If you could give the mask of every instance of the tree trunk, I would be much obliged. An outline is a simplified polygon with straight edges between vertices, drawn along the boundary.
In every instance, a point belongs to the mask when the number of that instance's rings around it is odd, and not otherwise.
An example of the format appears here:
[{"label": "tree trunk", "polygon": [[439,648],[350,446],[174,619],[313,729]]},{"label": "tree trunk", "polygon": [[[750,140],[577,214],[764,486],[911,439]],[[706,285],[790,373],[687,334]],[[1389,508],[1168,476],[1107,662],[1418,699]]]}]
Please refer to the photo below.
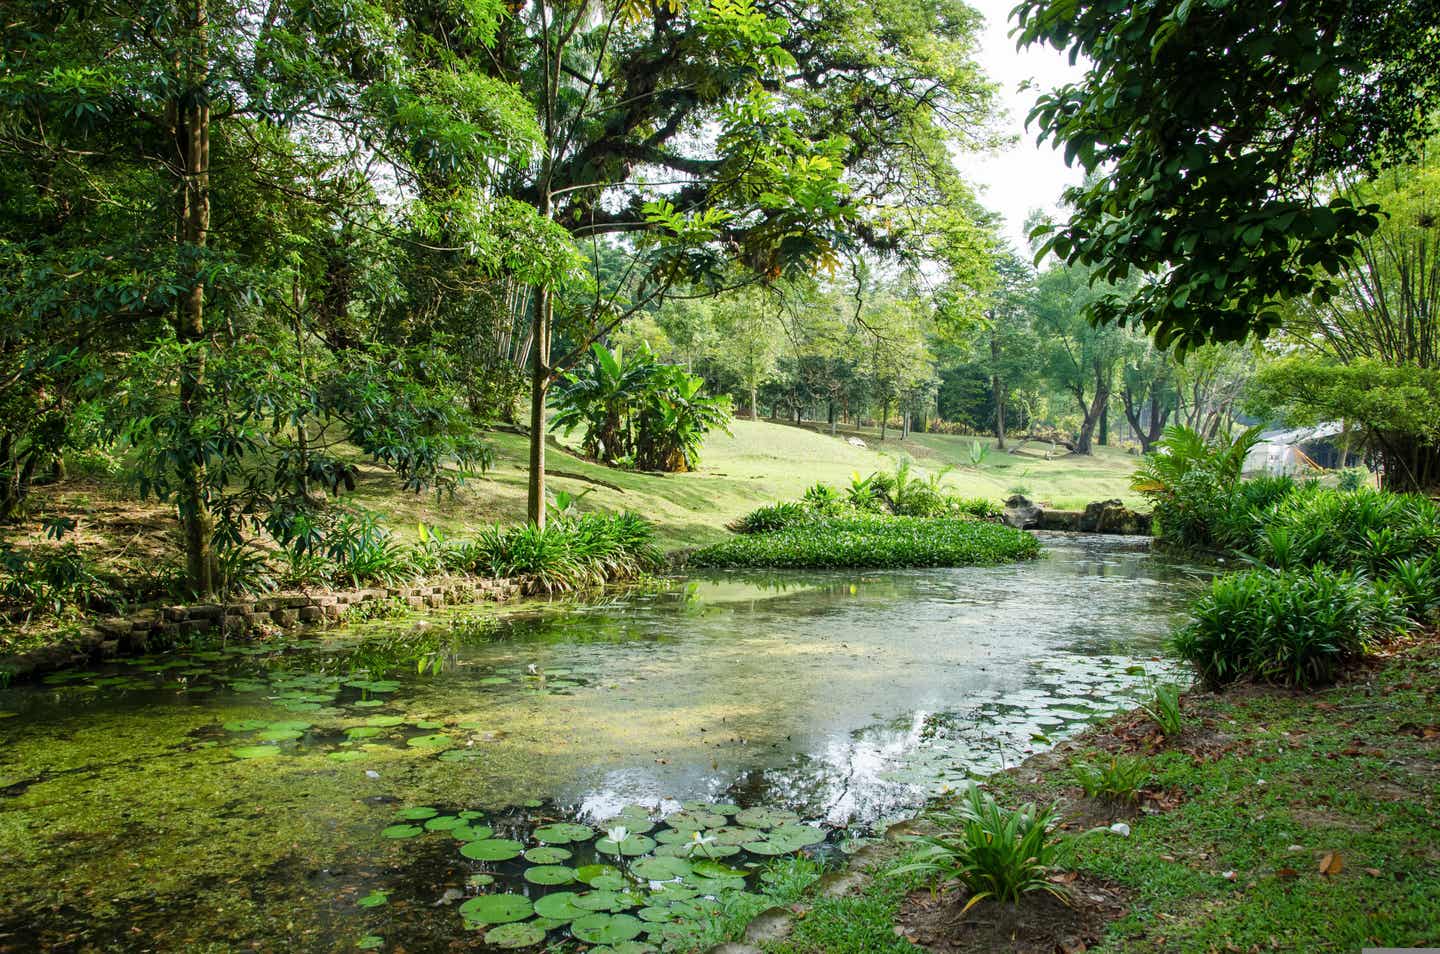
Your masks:
[{"label": "tree trunk", "polygon": [[886,438],[886,431],[888,420],[888,413],[889,405],[886,401],[882,406],[879,424],[879,439],[883,442]]},{"label": "tree trunk", "polygon": [[[212,543],[213,521],[206,499],[205,453],[197,446],[192,426],[203,412],[205,377],[205,285],[197,273],[187,294],[180,299],[176,316],[176,337],[186,348],[180,373],[179,398],[184,430],[180,440],[186,445],[179,456],[180,514],[190,584],[202,598],[214,594],[217,575]],[[208,83],[208,0],[195,0],[193,23],[193,56],[187,71],[188,90],[179,107],[176,139],[184,176],[180,190],[180,248],[183,270],[199,269],[201,254],[207,243],[210,215],[209,181],[210,111],[205,87]]]},{"label": "tree trunk", "polygon": [[1006,412],[1005,389],[999,376],[995,374],[992,378],[992,390],[996,407],[995,428],[996,446],[997,450],[1006,450]]},{"label": "tree trunk", "polygon": [[546,400],[548,392],[553,308],[553,298],[549,288],[543,287],[538,290],[536,298],[535,339],[532,350],[531,383],[530,444],[527,514],[529,521],[539,528],[544,528],[546,515],[546,490],[545,467],[547,420]]},{"label": "tree trunk", "polygon": [[758,386],[752,383],[749,388],[749,400],[750,412],[749,416],[751,421],[759,421],[758,400]]},{"label": "tree trunk", "polygon": [[1104,408],[1108,401],[1109,391],[1101,389],[1097,391],[1088,408],[1081,404],[1084,411],[1084,420],[1075,444],[1074,453],[1080,455],[1093,455],[1093,437]]},{"label": "tree trunk", "polygon": [[1109,419],[1108,417],[1109,405],[1108,399],[1100,412],[1099,427],[1099,443],[1104,446],[1109,446]]}]

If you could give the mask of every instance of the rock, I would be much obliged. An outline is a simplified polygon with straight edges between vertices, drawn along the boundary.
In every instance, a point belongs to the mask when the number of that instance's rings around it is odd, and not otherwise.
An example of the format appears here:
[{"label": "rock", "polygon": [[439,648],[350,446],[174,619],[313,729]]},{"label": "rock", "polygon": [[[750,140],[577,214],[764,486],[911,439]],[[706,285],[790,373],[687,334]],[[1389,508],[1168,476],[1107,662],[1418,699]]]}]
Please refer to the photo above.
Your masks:
[{"label": "rock", "polygon": [[1043,508],[1023,495],[1017,493],[1006,500],[1003,519],[1006,524],[1017,529],[1027,529],[1040,526]]},{"label": "rock", "polygon": [[847,444],[852,446],[864,448],[868,446],[864,440],[858,437],[851,436],[846,439]]},{"label": "rock", "polygon": [[1080,515],[1077,529],[1082,532],[1109,534],[1140,535],[1150,534],[1151,529],[1151,517],[1147,514],[1141,514],[1129,509],[1117,499],[1089,503]]},{"label": "rock", "polygon": [[794,926],[791,913],[783,907],[773,907],[762,912],[750,921],[744,932],[743,940],[749,944],[762,945],[780,941],[789,936]]},{"label": "rock", "polygon": [[1081,515],[1081,511],[1069,510],[1043,510],[1040,519],[1039,528],[1044,530],[1073,532],[1077,530]]}]

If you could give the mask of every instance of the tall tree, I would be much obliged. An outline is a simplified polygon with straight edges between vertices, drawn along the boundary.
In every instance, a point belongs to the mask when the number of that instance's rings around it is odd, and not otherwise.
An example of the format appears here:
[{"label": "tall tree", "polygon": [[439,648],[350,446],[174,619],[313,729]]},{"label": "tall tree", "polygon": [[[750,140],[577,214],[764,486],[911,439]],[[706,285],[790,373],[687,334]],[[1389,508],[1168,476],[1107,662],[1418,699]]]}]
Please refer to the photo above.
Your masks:
[{"label": "tall tree", "polygon": [[1041,131],[1093,177],[1065,194],[1073,210],[1045,247],[1115,283],[1141,273],[1148,281],[1116,288],[1087,306],[1096,320],[1143,322],[1163,347],[1235,340],[1279,328],[1285,300],[1310,295],[1322,300],[1336,294],[1341,266],[1379,225],[1378,208],[1334,189],[1337,179],[1404,162],[1440,123],[1440,7],[1431,0],[1268,0],[1257,2],[1022,0],[1016,10],[1021,44],[1048,44],[1090,64],[1083,79],[1042,96],[1031,115]]}]

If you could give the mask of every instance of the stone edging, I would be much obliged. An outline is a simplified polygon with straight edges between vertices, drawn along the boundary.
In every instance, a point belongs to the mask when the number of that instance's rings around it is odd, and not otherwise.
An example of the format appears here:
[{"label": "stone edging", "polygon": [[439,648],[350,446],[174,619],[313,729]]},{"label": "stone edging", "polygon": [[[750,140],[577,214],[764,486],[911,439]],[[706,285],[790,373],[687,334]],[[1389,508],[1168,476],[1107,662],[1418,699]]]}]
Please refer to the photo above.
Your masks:
[{"label": "stone edging", "polygon": [[391,601],[403,609],[422,610],[452,604],[492,601],[502,602],[523,595],[524,585],[516,579],[460,576],[437,578],[399,586],[374,586],[349,589],[288,591],[218,603],[150,607],[135,614],[98,620],[62,645],[45,647],[9,657],[0,657],[0,672],[7,672],[14,682],[96,657],[109,657],[150,651],[153,642],[167,645],[185,636],[199,635],[220,630],[236,638],[266,637],[299,626],[340,622],[356,608]]}]

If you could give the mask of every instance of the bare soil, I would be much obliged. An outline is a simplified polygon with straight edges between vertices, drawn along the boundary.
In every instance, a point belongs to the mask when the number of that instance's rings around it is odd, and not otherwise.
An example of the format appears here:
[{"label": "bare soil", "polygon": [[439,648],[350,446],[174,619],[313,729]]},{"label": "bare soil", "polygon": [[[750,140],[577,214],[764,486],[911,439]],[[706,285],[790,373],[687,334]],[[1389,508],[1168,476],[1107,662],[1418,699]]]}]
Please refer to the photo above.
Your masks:
[{"label": "bare soil", "polygon": [[1079,954],[1103,938],[1107,924],[1125,914],[1129,896],[1118,886],[1094,877],[1067,875],[1068,901],[1063,901],[1046,892],[1034,892],[1014,905],[983,902],[963,912],[968,893],[960,886],[946,885],[937,895],[927,891],[912,892],[905,900],[897,920],[896,933],[935,954]]}]

